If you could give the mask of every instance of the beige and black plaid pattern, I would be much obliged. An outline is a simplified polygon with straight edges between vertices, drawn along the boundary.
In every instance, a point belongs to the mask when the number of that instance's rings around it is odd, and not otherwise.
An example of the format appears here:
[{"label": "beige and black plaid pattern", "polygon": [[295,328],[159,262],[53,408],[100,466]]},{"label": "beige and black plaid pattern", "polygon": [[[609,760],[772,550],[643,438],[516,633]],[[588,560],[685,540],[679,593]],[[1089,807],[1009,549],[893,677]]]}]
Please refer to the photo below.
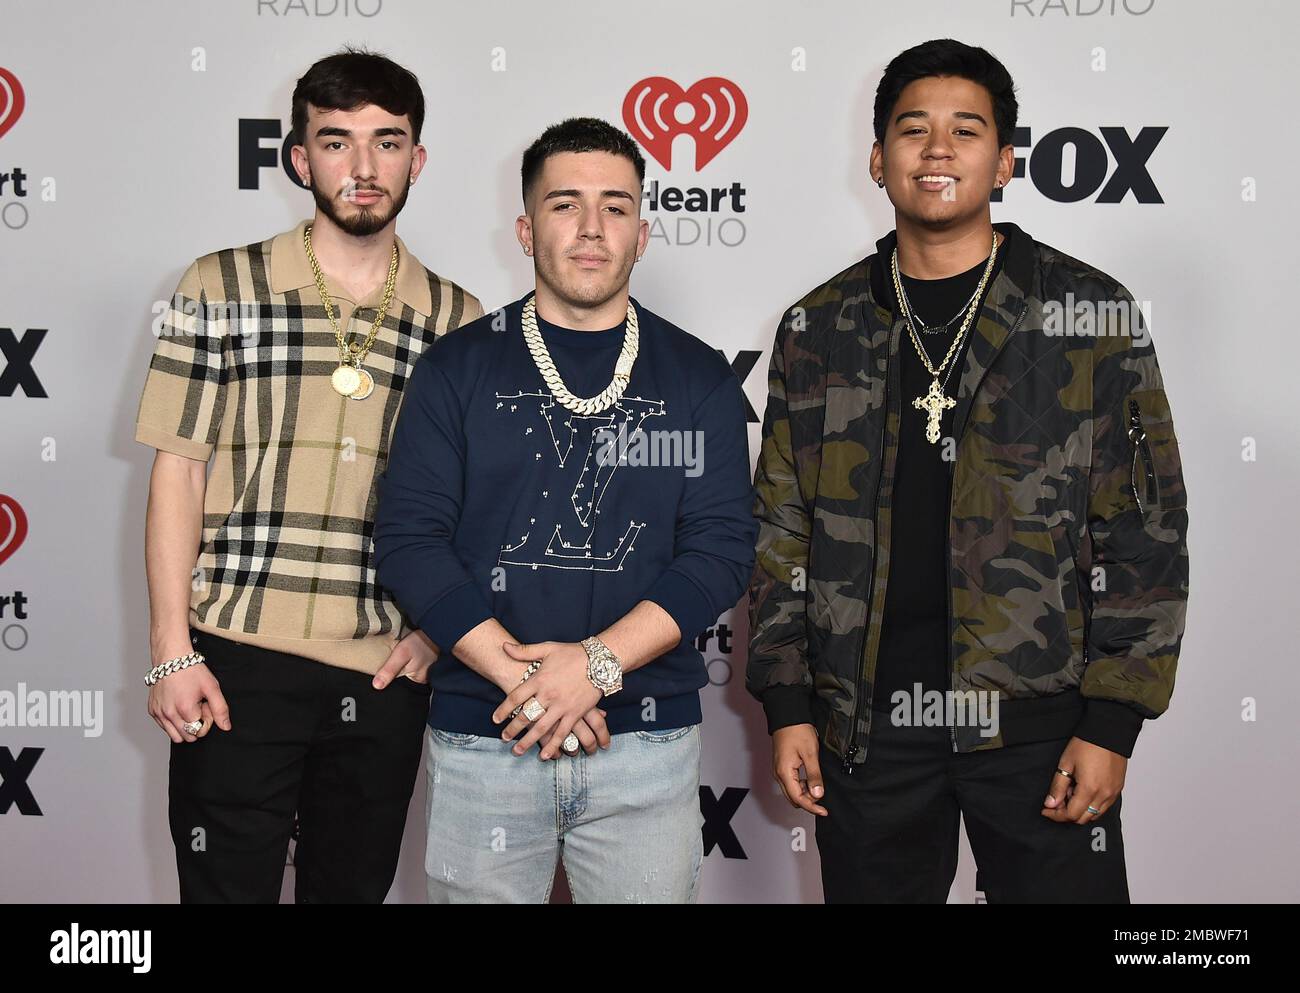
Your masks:
[{"label": "beige and black plaid pattern", "polygon": [[[424,268],[399,241],[399,267],[392,305],[364,365],[376,380],[373,393],[361,402],[338,396],[329,383],[339,352],[302,246],[303,223],[268,241],[206,255],[190,266],[164,316],[140,404],[135,438],[143,443],[196,460],[213,460],[205,498],[202,541],[191,603],[191,623],[219,635],[353,669],[376,671],[402,631],[402,617],[394,602],[375,582],[372,535],[377,480],[384,468],[404,386],[415,362],[435,338],[483,314],[477,298]],[[340,325],[362,341],[380,303],[382,287],[356,306],[339,286],[328,282]]]}]

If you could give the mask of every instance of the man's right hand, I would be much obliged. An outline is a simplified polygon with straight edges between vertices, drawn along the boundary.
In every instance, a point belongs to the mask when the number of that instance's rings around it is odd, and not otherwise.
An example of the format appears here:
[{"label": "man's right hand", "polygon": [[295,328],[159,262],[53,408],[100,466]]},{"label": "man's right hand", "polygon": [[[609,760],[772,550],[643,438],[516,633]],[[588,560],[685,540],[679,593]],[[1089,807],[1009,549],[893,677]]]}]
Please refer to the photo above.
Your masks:
[{"label": "man's right hand", "polygon": [[[816,801],[825,796],[818,757],[819,741],[815,727],[810,724],[798,724],[777,729],[773,734],[773,774],[791,805],[819,816],[828,816],[828,811]],[[806,781],[800,777],[801,770],[805,773]]]},{"label": "man's right hand", "polygon": [[[593,755],[602,748],[609,749],[612,740],[605,724],[605,711],[595,706],[574,725],[573,732],[578,738],[582,749],[589,755]],[[504,658],[509,664],[494,674],[493,682],[507,695],[519,685],[529,664],[512,659],[502,653]],[[555,736],[545,736],[535,744],[541,751]],[[558,749],[552,761],[560,758]]]},{"label": "man's right hand", "polygon": [[[597,706],[575,723],[572,730],[579,740],[580,746],[588,755],[593,755],[602,748],[607,749],[611,746],[611,737],[605,721],[606,712]],[[556,753],[551,760],[558,759],[562,753],[561,740],[557,740],[559,730],[537,742],[538,749],[544,749],[548,743],[555,743]]]},{"label": "man's right hand", "polygon": [[[149,714],[174,743],[193,742],[207,735],[214,723],[227,732],[231,729],[229,710],[216,678],[204,663],[198,663],[162,678],[149,688],[148,709]],[[184,723],[201,718],[204,725],[197,736],[183,730]]]}]

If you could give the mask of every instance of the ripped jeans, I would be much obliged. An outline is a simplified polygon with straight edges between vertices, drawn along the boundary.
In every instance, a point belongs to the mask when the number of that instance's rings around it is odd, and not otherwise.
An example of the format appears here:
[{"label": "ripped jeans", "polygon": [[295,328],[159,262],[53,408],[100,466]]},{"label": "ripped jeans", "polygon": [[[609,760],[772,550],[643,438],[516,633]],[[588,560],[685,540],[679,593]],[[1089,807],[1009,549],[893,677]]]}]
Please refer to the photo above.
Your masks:
[{"label": "ripped jeans", "polygon": [[540,903],[548,900],[558,857],[562,859],[574,903],[694,903],[703,855],[699,793],[701,738],[699,724],[671,729],[613,734],[610,749],[540,761],[536,745],[521,757],[510,753],[514,742],[429,728],[428,733],[425,871],[429,903]]}]

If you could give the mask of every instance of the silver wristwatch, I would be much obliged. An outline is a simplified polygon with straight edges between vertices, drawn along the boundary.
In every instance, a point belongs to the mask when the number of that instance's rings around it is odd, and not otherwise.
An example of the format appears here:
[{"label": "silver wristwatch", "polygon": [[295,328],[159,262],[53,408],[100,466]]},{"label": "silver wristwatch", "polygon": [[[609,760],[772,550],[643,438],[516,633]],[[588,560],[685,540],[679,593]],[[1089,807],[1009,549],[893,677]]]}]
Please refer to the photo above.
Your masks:
[{"label": "silver wristwatch", "polygon": [[622,689],[622,668],[620,660],[597,636],[584,639],[581,644],[588,656],[587,676],[600,691],[606,697]]}]

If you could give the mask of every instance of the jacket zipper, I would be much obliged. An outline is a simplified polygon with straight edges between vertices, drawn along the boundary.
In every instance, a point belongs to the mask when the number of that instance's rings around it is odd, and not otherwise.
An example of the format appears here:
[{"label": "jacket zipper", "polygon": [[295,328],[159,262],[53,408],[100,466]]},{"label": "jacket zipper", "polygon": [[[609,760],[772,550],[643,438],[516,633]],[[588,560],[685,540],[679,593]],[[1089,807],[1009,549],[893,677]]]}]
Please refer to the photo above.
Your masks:
[{"label": "jacket zipper", "polygon": [[874,578],[879,551],[878,505],[879,495],[884,469],[885,446],[889,411],[888,405],[889,395],[888,387],[890,370],[888,347],[886,353],[886,368],[884,377],[883,410],[879,448],[881,464],[873,497],[873,554],[867,589],[867,604],[862,635],[859,640],[858,653],[859,664],[850,726],[849,743],[842,765],[843,771],[850,776],[853,772],[853,760],[859,750],[857,725],[862,701],[861,689],[865,675],[865,646],[869,630],[874,594]]},{"label": "jacket zipper", "polygon": [[[945,591],[947,606],[948,635],[946,641],[950,682],[950,699],[955,699],[956,672],[952,649],[952,635],[951,631],[953,616],[952,593],[951,589],[952,571],[951,526],[955,477],[956,469],[959,464],[960,445],[962,438],[958,436],[954,450],[953,469],[950,479],[948,515],[946,526],[948,530],[944,544],[946,569],[945,578]],[[1021,308],[1008,333],[1008,340],[1015,331],[1028,308],[1026,303]],[[953,753],[958,752],[955,727],[955,723],[949,725],[950,737]],[[977,383],[975,388],[976,394],[981,383]]]},{"label": "jacket zipper", "polygon": [[1157,477],[1155,473],[1153,459],[1142,423],[1140,407],[1136,399],[1129,397],[1129,425],[1128,436],[1133,445],[1133,453],[1131,469],[1131,486],[1140,511],[1144,511],[1143,502],[1137,485],[1139,456],[1143,462],[1144,484],[1148,503],[1154,505],[1158,503],[1159,498]]}]

